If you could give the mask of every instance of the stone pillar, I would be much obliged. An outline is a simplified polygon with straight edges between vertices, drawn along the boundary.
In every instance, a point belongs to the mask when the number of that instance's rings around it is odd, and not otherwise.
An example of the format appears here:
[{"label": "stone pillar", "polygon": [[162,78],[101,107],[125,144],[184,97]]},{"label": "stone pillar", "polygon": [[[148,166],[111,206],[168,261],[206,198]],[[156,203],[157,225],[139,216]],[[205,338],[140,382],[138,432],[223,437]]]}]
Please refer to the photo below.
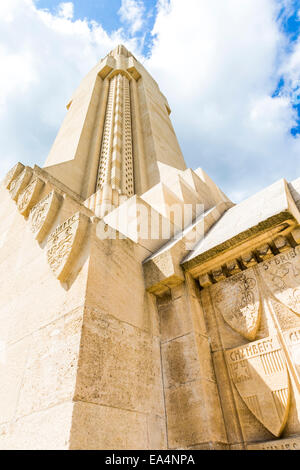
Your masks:
[{"label": "stone pillar", "polygon": [[172,449],[182,448],[187,449],[226,449],[228,444],[211,355],[210,343],[207,332],[194,281],[187,275],[185,283],[170,290],[170,292],[157,300],[161,329],[161,348],[168,437],[168,447]]}]

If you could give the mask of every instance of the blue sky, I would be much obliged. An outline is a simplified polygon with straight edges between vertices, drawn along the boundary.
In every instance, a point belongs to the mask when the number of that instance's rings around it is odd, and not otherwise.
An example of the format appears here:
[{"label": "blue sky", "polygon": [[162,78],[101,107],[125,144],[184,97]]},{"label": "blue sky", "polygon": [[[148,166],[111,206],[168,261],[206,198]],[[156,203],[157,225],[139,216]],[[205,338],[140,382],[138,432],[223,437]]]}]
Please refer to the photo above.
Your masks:
[{"label": "blue sky", "polygon": [[[283,31],[287,38],[287,51],[291,51],[292,47],[297,41],[299,37],[300,31],[300,23],[299,12],[300,2],[297,0],[293,0],[291,7],[288,11],[286,8],[282,7],[278,16],[278,21],[280,24]],[[300,88],[298,93],[296,93],[294,108],[297,112],[298,119],[296,125],[291,128],[291,134],[295,136],[300,133]],[[278,95],[284,86],[284,79],[285,78],[281,77],[278,83],[278,85],[273,95]]]},{"label": "blue sky", "polygon": [[[80,19],[87,18],[88,21],[97,21],[109,33],[122,27],[122,23],[118,14],[118,12],[122,5],[122,0],[73,0],[74,9],[74,19]],[[138,31],[138,36],[140,37],[146,34],[145,45],[143,48],[143,54],[149,54],[152,40],[151,37],[151,31],[154,25],[156,13],[156,0],[148,0],[143,2],[145,10],[144,18],[145,20],[142,31]],[[38,0],[37,6],[42,9],[47,9],[54,13],[58,10],[60,2],[59,0]]]},{"label": "blue sky", "polygon": [[172,111],[171,118],[188,167],[195,168],[202,167],[236,203],[283,177],[290,181],[300,176],[300,0],[78,0],[62,2],[57,0],[11,0],[0,2],[0,59],[2,65],[0,79],[0,175],[4,174],[17,160],[29,165],[43,165],[66,112],[65,106],[81,80],[95,64],[119,43],[123,43],[134,53],[153,76],[168,99]]}]

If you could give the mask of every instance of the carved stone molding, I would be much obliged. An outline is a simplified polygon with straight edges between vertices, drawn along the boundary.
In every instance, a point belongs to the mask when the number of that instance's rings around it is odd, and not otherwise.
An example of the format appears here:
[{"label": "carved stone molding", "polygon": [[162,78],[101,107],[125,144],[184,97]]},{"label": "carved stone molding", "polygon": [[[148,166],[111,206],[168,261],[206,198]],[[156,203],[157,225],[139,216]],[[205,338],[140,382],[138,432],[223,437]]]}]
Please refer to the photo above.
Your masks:
[{"label": "carved stone molding", "polygon": [[42,242],[53,223],[58,211],[61,201],[60,197],[55,191],[51,191],[48,195],[32,208],[29,215],[29,219],[31,224],[31,229],[34,234],[35,238],[38,242]]},{"label": "carved stone molding", "polygon": [[222,315],[224,319],[230,326],[234,330],[249,340],[254,340],[260,325],[261,311],[260,298],[257,278],[253,269],[249,269],[248,271],[237,274],[212,288],[212,296],[215,308]]},{"label": "carved stone molding", "polygon": [[44,182],[38,178],[36,178],[27,186],[23,192],[19,195],[17,204],[19,212],[26,217],[27,217],[32,207],[38,202],[38,198],[42,188],[44,184]]},{"label": "carved stone molding", "polygon": [[250,252],[242,255],[238,258],[232,260],[199,276],[199,283],[202,288],[205,288],[216,283],[223,281],[239,272],[242,272],[255,265],[260,264],[272,259],[277,255],[281,253],[285,253],[293,247],[300,244],[300,230],[298,227],[292,231],[290,235],[286,236],[280,235],[270,242],[259,246],[255,248]]},{"label": "carved stone molding", "polygon": [[10,186],[13,180],[14,180],[21,174],[25,167],[24,166],[22,163],[17,163],[7,174],[4,180],[4,185],[6,189],[10,189]]},{"label": "carved stone molding", "polygon": [[26,187],[29,183],[32,177],[32,169],[27,167],[26,167],[18,177],[11,182],[9,188],[10,194],[13,200],[17,201],[19,195]]},{"label": "carved stone molding", "polygon": [[275,436],[280,436],[286,424],[288,417],[290,405],[290,384],[286,362],[283,350],[278,337],[274,335],[231,350],[226,351],[226,360],[228,365],[231,378],[239,394],[249,409],[260,422]]},{"label": "carved stone molding", "polygon": [[89,218],[80,212],[78,212],[57,228],[49,237],[47,241],[47,259],[51,269],[58,280],[65,282],[69,276],[71,268],[80,251],[89,220]]}]

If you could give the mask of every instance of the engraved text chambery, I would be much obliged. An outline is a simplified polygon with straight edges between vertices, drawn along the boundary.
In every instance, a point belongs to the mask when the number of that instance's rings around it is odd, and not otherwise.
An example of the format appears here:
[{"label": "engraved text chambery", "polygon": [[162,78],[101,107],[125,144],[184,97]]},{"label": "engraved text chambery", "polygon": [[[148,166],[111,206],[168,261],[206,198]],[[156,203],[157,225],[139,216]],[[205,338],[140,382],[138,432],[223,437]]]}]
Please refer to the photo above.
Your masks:
[{"label": "engraved text chambery", "polygon": [[226,352],[226,358],[232,380],[240,395],[249,409],[255,416],[270,432],[279,437],[285,426],[288,417],[290,398],[290,390],[288,373],[285,358],[280,344],[276,335],[274,335],[238,348],[233,349]]}]

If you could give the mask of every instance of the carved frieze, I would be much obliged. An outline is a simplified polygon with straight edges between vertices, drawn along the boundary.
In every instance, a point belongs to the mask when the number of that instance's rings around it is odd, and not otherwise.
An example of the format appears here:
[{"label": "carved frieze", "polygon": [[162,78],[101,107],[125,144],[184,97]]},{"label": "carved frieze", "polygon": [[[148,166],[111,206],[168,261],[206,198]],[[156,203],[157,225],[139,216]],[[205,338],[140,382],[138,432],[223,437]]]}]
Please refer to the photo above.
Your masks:
[{"label": "carved frieze", "polygon": [[47,233],[51,227],[57,214],[60,204],[61,200],[59,195],[54,191],[52,191],[43,199],[31,209],[29,216],[29,220],[31,225],[31,229],[35,237],[38,242],[42,242]]},{"label": "carved frieze", "polygon": [[280,436],[287,422],[290,404],[290,384],[286,362],[283,350],[278,337],[274,335],[240,347],[226,351],[226,358],[231,378],[239,394],[248,408],[261,423],[275,436]]},{"label": "carved frieze", "polygon": [[300,251],[298,246],[296,248],[275,257],[261,264],[258,269],[259,269],[264,281],[269,289],[276,299],[283,303],[295,313],[300,315]]},{"label": "carved frieze", "polygon": [[80,250],[88,224],[89,218],[80,212],[79,212],[74,215],[57,228],[49,237],[47,241],[47,259],[51,269],[58,280],[62,282],[66,281],[70,273],[70,270]]},{"label": "carved frieze", "polygon": [[17,163],[7,174],[4,180],[4,185],[6,189],[10,189],[10,184],[11,186],[12,181],[16,179],[24,169],[25,168],[23,164],[19,163]]},{"label": "carved frieze", "polygon": [[32,177],[32,171],[30,168],[26,167],[19,176],[10,183],[9,191],[11,196],[14,201],[17,201],[19,195],[26,187],[29,183]]},{"label": "carved frieze", "polygon": [[204,288],[215,283],[221,282],[227,277],[234,275],[238,272],[254,266],[254,265],[261,264],[275,257],[279,253],[285,253],[291,250],[291,242],[293,246],[300,243],[300,237],[298,233],[300,233],[300,229],[298,228],[291,232],[291,236],[279,236],[269,242],[257,247],[250,252],[242,255],[239,258],[233,259],[225,264],[199,276],[199,282],[201,287]]},{"label": "carved frieze", "polygon": [[31,208],[37,203],[40,192],[44,184],[44,182],[38,178],[36,178],[27,186],[23,192],[19,195],[17,205],[19,210],[21,214],[27,217],[29,213]]},{"label": "carved frieze", "polygon": [[226,322],[237,332],[250,340],[254,340],[260,324],[261,310],[258,283],[254,270],[251,268],[246,271],[235,275],[227,279],[221,283],[213,287],[212,296],[216,310],[221,314]]}]

